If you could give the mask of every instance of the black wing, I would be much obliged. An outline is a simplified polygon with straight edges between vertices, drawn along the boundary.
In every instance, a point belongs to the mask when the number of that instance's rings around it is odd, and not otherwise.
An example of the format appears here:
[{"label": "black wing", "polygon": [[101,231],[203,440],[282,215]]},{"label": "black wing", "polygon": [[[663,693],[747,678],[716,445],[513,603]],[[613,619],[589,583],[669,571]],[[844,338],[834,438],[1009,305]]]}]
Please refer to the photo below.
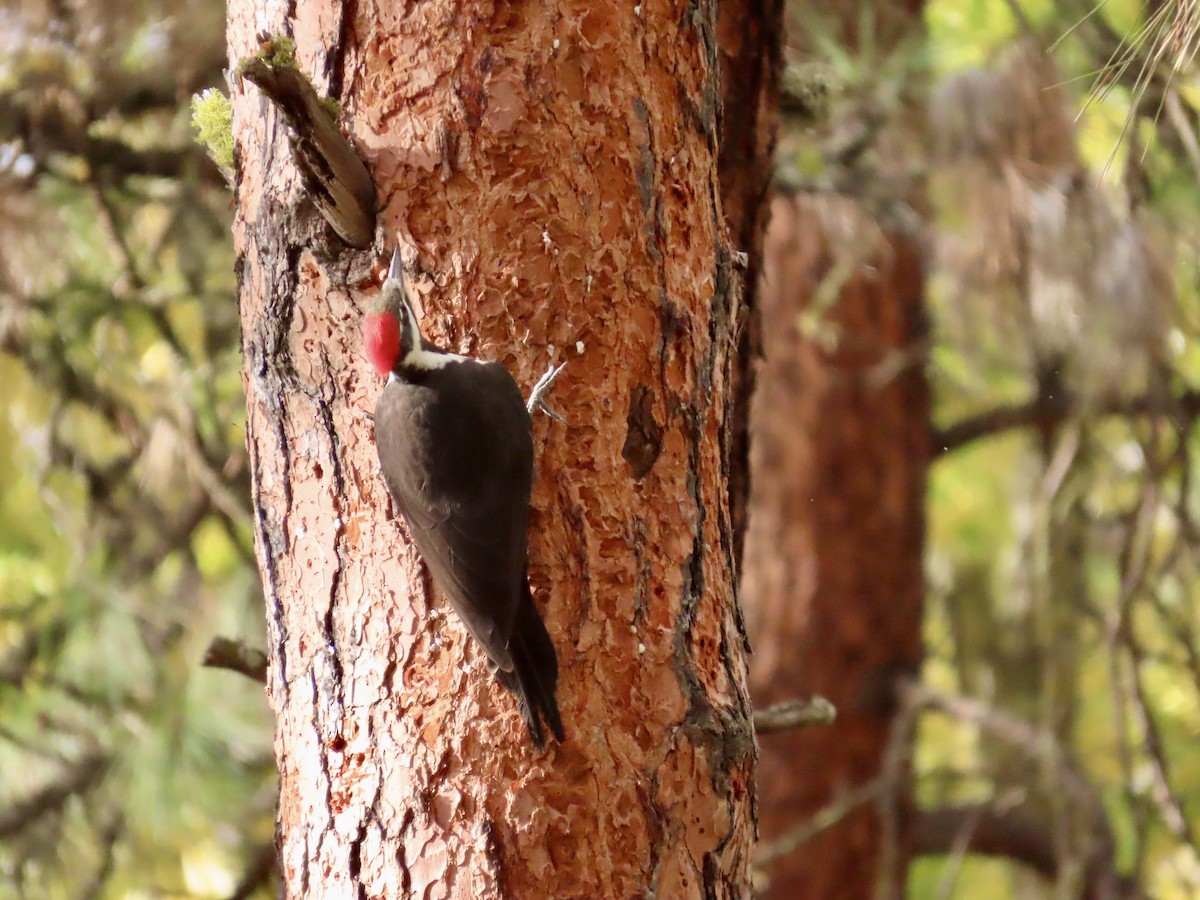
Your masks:
[{"label": "black wing", "polygon": [[533,457],[531,425],[522,395],[506,369],[496,363],[451,362],[412,381],[393,379],[381,396],[375,414],[376,441],[385,480],[409,526],[418,549],[438,585],[495,665],[510,672],[514,664],[508,646],[523,596],[527,550],[528,511]]}]

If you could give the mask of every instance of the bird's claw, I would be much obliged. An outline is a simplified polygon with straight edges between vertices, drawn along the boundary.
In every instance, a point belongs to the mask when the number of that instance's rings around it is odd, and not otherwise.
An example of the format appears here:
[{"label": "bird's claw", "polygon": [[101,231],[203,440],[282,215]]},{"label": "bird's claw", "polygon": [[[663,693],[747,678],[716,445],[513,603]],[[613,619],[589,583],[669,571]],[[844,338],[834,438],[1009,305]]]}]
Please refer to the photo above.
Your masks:
[{"label": "bird's claw", "polygon": [[539,400],[536,406],[536,408],[541,410],[554,420],[565,425],[567,424],[566,419],[543,400]]},{"label": "bird's claw", "polygon": [[559,374],[566,367],[566,361],[556,366],[550,364],[545,372],[534,385],[527,404],[527,410],[532,415],[534,411],[539,409],[560,423],[566,424],[566,420],[548,405],[544,398],[552,384]]}]

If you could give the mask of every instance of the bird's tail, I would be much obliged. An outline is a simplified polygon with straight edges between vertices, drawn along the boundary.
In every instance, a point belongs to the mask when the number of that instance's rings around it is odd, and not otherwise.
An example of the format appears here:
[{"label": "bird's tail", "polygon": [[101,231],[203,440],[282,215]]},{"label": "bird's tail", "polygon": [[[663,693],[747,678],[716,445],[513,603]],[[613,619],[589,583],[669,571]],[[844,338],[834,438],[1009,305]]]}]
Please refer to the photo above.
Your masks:
[{"label": "bird's tail", "polygon": [[508,646],[515,667],[512,672],[500,673],[503,683],[516,697],[520,711],[535,744],[540,749],[545,746],[541,719],[545,719],[558,742],[566,740],[556,698],[558,667],[555,649],[534,602],[526,578],[523,601],[517,615],[513,635]]}]

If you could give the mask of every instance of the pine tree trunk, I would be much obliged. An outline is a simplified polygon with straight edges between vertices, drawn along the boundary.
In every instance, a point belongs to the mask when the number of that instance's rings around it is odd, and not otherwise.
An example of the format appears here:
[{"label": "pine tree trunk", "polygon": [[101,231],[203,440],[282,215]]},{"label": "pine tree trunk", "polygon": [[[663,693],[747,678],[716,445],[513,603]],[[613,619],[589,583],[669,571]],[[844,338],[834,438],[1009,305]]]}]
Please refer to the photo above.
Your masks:
[{"label": "pine tree trunk", "polygon": [[748,895],[754,756],[741,632],[733,592],[734,544],[728,498],[730,404],[741,288],[722,217],[716,160],[719,78],[712,4],[462,3],[447,0],[380,6],[323,0],[289,7],[232,1],[228,36],[234,61],[256,53],[260,29],[293,34],[300,71],[335,100],[376,182],[383,239],[415,254],[425,332],[452,350],[502,361],[526,389],[551,360],[570,360],[551,397],[568,425],[538,417],[530,557],[532,586],[560,658],[559,700],[569,739],[540,753],[532,749],[511,699],[495,685],[476,646],[431,586],[391,510],[375,457],[370,412],[382,385],[363,360],[356,328],[376,289],[356,283],[371,255],[342,249],[316,221],[290,159],[285,124],[250,83],[234,91],[234,125],[240,163],[236,228],[257,540],[266,593],[270,659],[268,682],[281,778],[277,843],[287,893],[299,897],[740,897]]}]

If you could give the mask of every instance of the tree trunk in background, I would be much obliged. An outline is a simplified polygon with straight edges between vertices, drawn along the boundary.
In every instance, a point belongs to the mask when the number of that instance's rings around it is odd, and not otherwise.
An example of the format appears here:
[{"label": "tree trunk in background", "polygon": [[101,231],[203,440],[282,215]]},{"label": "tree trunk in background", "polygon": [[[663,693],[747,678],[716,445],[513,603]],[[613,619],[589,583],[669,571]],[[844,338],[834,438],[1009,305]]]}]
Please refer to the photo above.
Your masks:
[{"label": "tree trunk in background", "polygon": [[570,424],[537,418],[530,580],[561,660],[560,703],[569,740],[535,753],[515,711],[442,599],[434,597],[390,508],[377,468],[369,412],[382,386],[361,357],[356,325],[374,293],[345,284],[361,256],[316,254],[282,122],[248,83],[234,93],[235,129],[240,159],[236,234],[258,546],[267,599],[270,698],[277,717],[276,748],[281,777],[278,835],[283,876],[289,895],[320,897],[743,897],[749,894],[754,754],[741,630],[733,601],[734,539],[726,487],[735,474],[728,450],[740,288],[722,214],[716,162],[719,76],[712,3],[463,3],[441,0],[399,6],[326,1],[287,5],[230,4],[229,39],[234,60],[255,53],[260,29],[294,34],[300,70],[334,98],[376,178],[385,240],[415,251],[425,330],[452,349],[503,361],[526,388],[552,359],[571,359],[551,398]]},{"label": "tree trunk in background", "polygon": [[[752,641],[752,683],[756,706],[820,693],[839,709],[836,724],[760,737],[759,811],[764,845],[803,824],[845,792],[865,786],[880,774],[894,710],[890,689],[896,676],[915,673],[921,657],[923,503],[928,459],[929,396],[922,370],[922,270],[914,248],[898,238],[885,239],[849,200],[777,199],[766,245],[766,278],[761,297],[765,362],[759,374],[752,415],[752,495],[743,584]],[[879,815],[868,803],[770,868],[771,897],[861,900],[873,896],[881,849]],[[833,305],[808,327],[802,322],[815,294],[835,291]]]},{"label": "tree trunk in background", "polygon": [[[842,181],[863,191],[863,203],[850,196],[782,198],[772,204],[760,301],[764,362],[759,371],[751,417],[751,498],[741,587],[753,648],[751,668],[755,706],[821,693],[837,705],[837,723],[761,737],[758,797],[762,846],[811,823],[813,816],[851,791],[869,786],[881,773],[896,711],[895,679],[918,670],[922,652],[924,502],[929,458],[930,397],[923,371],[925,348],[922,263],[915,238],[883,232],[867,210],[887,209],[889,198],[877,196],[883,184],[899,191],[896,135],[886,128],[856,172],[837,172]],[[902,896],[907,860],[902,826],[886,841],[880,810],[869,802],[768,867],[769,897],[791,900],[861,900],[877,895]],[[809,26],[832,29],[827,38],[853,51],[867,26],[872,60],[853,57],[859,65],[874,66],[920,25],[921,0],[901,0],[870,6],[868,23],[859,0],[836,0],[792,36],[803,57]],[[908,800],[902,791],[895,811],[902,824]],[[920,208],[919,197],[903,196],[909,208]]]}]

